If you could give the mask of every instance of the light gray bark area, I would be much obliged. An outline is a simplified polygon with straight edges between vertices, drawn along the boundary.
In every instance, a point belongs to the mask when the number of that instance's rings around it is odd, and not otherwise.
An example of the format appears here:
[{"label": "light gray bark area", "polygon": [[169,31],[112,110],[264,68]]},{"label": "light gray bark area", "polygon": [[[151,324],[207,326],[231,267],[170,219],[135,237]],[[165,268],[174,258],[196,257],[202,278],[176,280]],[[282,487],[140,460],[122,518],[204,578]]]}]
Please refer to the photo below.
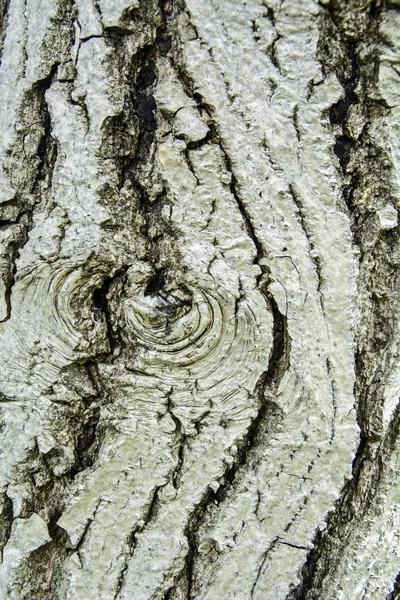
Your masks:
[{"label": "light gray bark area", "polygon": [[0,598],[59,600],[318,600],[396,599],[400,597],[399,516],[399,259],[398,210],[400,202],[400,15],[399,2],[286,0],[59,0],[11,0],[1,3],[0,270]]}]

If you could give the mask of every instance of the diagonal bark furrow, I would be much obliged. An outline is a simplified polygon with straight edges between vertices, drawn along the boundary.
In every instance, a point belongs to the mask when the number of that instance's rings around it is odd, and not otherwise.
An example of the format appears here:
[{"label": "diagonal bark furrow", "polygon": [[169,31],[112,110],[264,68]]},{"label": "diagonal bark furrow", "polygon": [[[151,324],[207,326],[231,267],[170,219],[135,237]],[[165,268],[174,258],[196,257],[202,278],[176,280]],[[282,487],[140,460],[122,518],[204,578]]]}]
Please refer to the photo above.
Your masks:
[{"label": "diagonal bark furrow", "polygon": [[[270,429],[282,419],[282,412],[273,400],[274,393],[289,365],[290,353],[290,338],[288,333],[286,317],[281,314],[273,298],[269,297],[274,318],[273,341],[273,346],[269,361],[268,369],[260,378],[255,393],[259,400],[259,408],[257,414],[250,425],[244,438],[237,444],[238,448],[237,457],[233,465],[228,468],[223,476],[223,483],[216,492],[209,489],[204,495],[201,501],[195,508],[189,518],[184,532],[187,539],[189,548],[185,558],[185,566],[182,572],[178,574],[175,586],[184,585],[188,600],[194,599],[195,577],[195,564],[199,556],[198,547],[198,531],[205,518],[210,507],[223,503],[233,486],[240,472],[248,470],[252,455],[256,447],[262,445],[266,431]],[[169,589],[166,597],[173,592]]]},{"label": "diagonal bark furrow", "polygon": [[[235,200],[243,220],[244,227],[247,233],[254,245],[256,252],[254,263],[260,267],[261,273],[257,280],[259,284],[263,272],[269,272],[266,267],[260,264],[261,259],[264,257],[264,253],[261,242],[257,237],[254,225],[240,194],[240,185],[235,175],[232,160],[224,143],[218,124],[213,116],[213,109],[196,89],[195,82],[191,76],[187,71],[182,53],[176,40],[173,39],[173,34],[171,31],[171,36],[173,40],[171,55],[172,64],[186,94],[196,102],[197,108],[200,115],[203,112],[207,115],[208,119],[209,134],[201,141],[187,144],[188,151],[197,148],[211,140],[219,145],[225,160],[227,170],[231,177],[230,190],[232,195]],[[180,10],[185,10],[183,6]]]},{"label": "diagonal bark furrow", "polygon": [[1,68],[2,54],[4,38],[6,33],[8,18],[8,13],[11,0],[2,0],[0,3],[0,66]]},{"label": "diagonal bark furrow", "polygon": [[259,567],[257,573],[256,578],[250,590],[250,599],[253,598],[264,567],[268,559],[270,552],[274,549],[276,545],[279,541],[279,536],[276,536],[262,555]]},{"label": "diagonal bark furrow", "polygon": [[317,280],[317,290],[322,312],[325,316],[324,301],[322,290],[323,279],[321,261],[319,257],[315,254],[314,249],[315,247],[310,235],[310,229],[307,225],[302,202],[300,196],[297,192],[294,185],[290,183],[289,188],[289,193],[295,205],[298,210],[301,227],[306,238],[309,249],[308,254],[312,263],[313,263]]},{"label": "diagonal bark furrow", "polygon": [[117,600],[124,585],[126,572],[127,572],[130,557],[132,557],[135,551],[137,544],[137,534],[143,532],[146,528],[153,520],[157,513],[157,509],[159,501],[158,498],[159,491],[167,484],[163,484],[156,487],[148,503],[147,508],[144,508],[142,519],[143,523],[139,526],[136,526],[129,534],[128,542],[130,549],[129,553],[125,557],[124,564],[120,572],[117,584],[114,598]]},{"label": "diagonal bark furrow", "polygon": [[[360,330],[357,335],[355,392],[358,424],[361,430],[360,443],[353,464],[353,478],[344,486],[341,496],[327,521],[327,529],[317,532],[312,549],[303,568],[301,585],[287,596],[288,600],[317,600],[323,593],[323,587],[339,566],[343,552],[362,523],[384,484],[386,471],[385,460],[394,450],[398,435],[398,408],[386,433],[383,438],[382,409],[384,398],[384,380],[391,363],[391,347],[395,338],[396,324],[394,306],[400,306],[400,297],[393,290],[399,289],[398,266],[392,249],[400,243],[398,231],[382,231],[375,235],[373,212],[391,200],[390,178],[391,162],[384,149],[378,146],[371,134],[374,121],[383,117],[388,110],[376,97],[379,33],[379,16],[383,7],[371,1],[366,12],[357,10],[356,2],[346,3],[339,1],[330,4],[321,22],[320,58],[326,75],[334,71],[343,87],[344,97],[332,107],[330,118],[336,137],[335,151],[343,174],[343,196],[348,208],[354,240],[361,250],[360,263],[359,292],[364,301]],[[363,126],[360,132],[354,125],[354,113],[362,118]]]},{"label": "diagonal bark furrow", "polygon": [[235,176],[232,161],[224,145],[220,136],[219,137],[219,145],[224,155],[228,171],[231,175],[231,182],[230,187],[233,198],[234,197],[242,217],[246,232],[253,242],[256,250],[256,256],[253,263],[260,266],[261,270],[264,270],[260,265],[260,261],[264,256],[261,242],[257,238],[252,221],[246,209],[246,207],[240,195],[238,182]]}]

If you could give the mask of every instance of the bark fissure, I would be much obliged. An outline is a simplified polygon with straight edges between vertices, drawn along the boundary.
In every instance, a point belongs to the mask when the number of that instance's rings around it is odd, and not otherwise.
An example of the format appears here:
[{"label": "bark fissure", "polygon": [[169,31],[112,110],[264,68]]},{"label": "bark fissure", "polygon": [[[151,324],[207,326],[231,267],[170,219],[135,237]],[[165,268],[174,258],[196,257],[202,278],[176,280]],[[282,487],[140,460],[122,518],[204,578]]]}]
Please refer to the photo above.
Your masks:
[{"label": "bark fissure", "polygon": [[[270,271],[263,265],[260,262],[264,255],[262,244],[258,238],[251,218],[244,202],[240,194],[240,185],[235,175],[233,163],[228,151],[224,143],[218,124],[213,115],[213,109],[207,101],[196,89],[195,82],[185,67],[185,62],[178,49],[174,49],[172,56],[172,64],[187,95],[196,102],[197,109],[200,115],[204,111],[208,118],[208,122],[209,132],[204,139],[194,143],[189,142],[187,145],[187,150],[196,149],[209,142],[217,143],[221,150],[225,161],[227,170],[231,177],[230,190],[232,195],[235,200],[243,220],[245,230],[255,246],[256,254],[254,261],[260,268],[261,272],[256,282],[259,284],[263,273]],[[188,163],[190,166],[190,159]]]},{"label": "bark fissure", "polygon": [[260,564],[258,568],[256,577],[250,591],[250,598],[253,598],[259,581],[262,575],[263,570],[266,563],[270,554],[275,548],[279,541],[279,536],[276,536],[272,541],[268,547],[263,554],[261,558]]},{"label": "bark fissure", "polygon": [[0,565],[3,561],[3,550],[7,543],[10,537],[12,524],[13,520],[13,508],[12,501],[7,494],[7,490],[1,495],[0,526]]},{"label": "bark fissure", "polygon": [[397,600],[400,596],[400,572],[395,579],[393,590],[386,596],[385,600]]},{"label": "bark fissure", "polygon": [[290,358],[290,339],[287,329],[287,318],[281,314],[273,298],[269,297],[274,319],[274,329],[273,346],[267,371],[260,378],[255,393],[259,400],[259,408],[256,416],[252,421],[243,439],[237,443],[238,448],[235,462],[223,473],[222,482],[217,491],[209,489],[189,517],[185,530],[185,535],[188,542],[188,551],[185,558],[185,566],[182,572],[177,575],[177,582],[185,577],[188,600],[194,599],[195,575],[195,564],[199,557],[198,544],[198,531],[208,512],[214,506],[220,506],[224,501],[233,487],[240,472],[245,471],[250,467],[249,462],[256,447],[262,443],[265,431],[272,423],[276,426],[282,418],[281,410],[275,403],[273,398],[282,376],[286,372]]},{"label": "bark fissure", "polygon": [[310,229],[307,225],[307,219],[304,213],[304,208],[300,196],[297,192],[294,185],[290,183],[289,188],[289,193],[298,211],[300,223],[309,247],[308,253],[314,266],[317,279],[317,291],[319,296],[322,313],[325,315],[323,291],[323,280],[321,260],[319,256],[316,254],[315,247],[310,234]]},{"label": "bark fissure", "polygon": [[166,483],[156,487],[152,493],[149,501],[143,512],[142,521],[141,525],[137,525],[130,533],[128,539],[129,551],[126,555],[124,563],[119,575],[114,598],[117,600],[124,585],[126,575],[129,563],[129,559],[134,555],[138,542],[137,535],[143,532],[146,528],[154,519],[157,513],[157,509],[159,502],[158,496],[161,489],[165,487]]},{"label": "bark fissure", "polygon": [[[380,413],[383,401],[382,375],[389,367],[390,347],[395,331],[395,324],[391,317],[394,298],[391,292],[380,294],[378,302],[374,298],[374,287],[393,290],[391,278],[395,276],[391,249],[398,240],[398,232],[392,231],[374,234],[373,210],[390,200],[390,162],[385,157],[385,151],[375,141],[372,134],[374,122],[388,111],[377,96],[378,35],[379,19],[384,5],[368,2],[369,15],[358,10],[355,3],[331,2],[321,23],[320,58],[326,75],[334,71],[343,87],[343,96],[330,110],[330,121],[336,136],[335,150],[343,175],[343,197],[348,208],[354,240],[360,249],[360,266],[359,293],[370,297],[362,318],[361,332],[357,340],[355,393],[358,422],[361,430],[360,443],[353,463],[352,478],[344,487],[333,512],[328,517],[326,530],[316,533],[314,545],[303,568],[303,580],[296,590],[287,595],[287,599],[308,600],[320,598],[326,584],[334,576],[344,550],[350,542],[352,533],[365,517],[374,503],[387,475],[382,454],[389,456],[395,444],[388,440],[399,435],[394,423],[398,410],[383,439]],[[357,126],[355,114],[362,119],[363,127]],[[367,205],[367,189],[373,200]]]},{"label": "bark fissure", "polygon": [[[3,226],[15,227],[17,232],[16,240],[9,247],[9,270],[6,277],[6,285],[5,300],[7,308],[5,317],[2,321],[10,320],[12,305],[12,291],[17,271],[16,261],[29,238],[29,233],[33,227],[34,212],[41,199],[41,194],[51,187],[51,179],[57,157],[57,145],[51,134],[51,119],[45,96],[57,72],[60,63],[55,63],[51,68],[49,74],[45,79],[38,81],[26,95],[26,104],[37,103],[39,118],[34,124],[26,126],[41,128],[43,132],[37,148],[37,165],[32,164],[32,157],[23,152],[28,167],[32,169],[30,176],[32,183],[30,190],[22,189],[17,192],[17,197],[12,201],[13,205],[16,200],[20,207],[19,214],[11,220],[3,220]],[[34,199],[32,203],[31,199],[25,200],[24,196],[29,198],[29,192]]]}]

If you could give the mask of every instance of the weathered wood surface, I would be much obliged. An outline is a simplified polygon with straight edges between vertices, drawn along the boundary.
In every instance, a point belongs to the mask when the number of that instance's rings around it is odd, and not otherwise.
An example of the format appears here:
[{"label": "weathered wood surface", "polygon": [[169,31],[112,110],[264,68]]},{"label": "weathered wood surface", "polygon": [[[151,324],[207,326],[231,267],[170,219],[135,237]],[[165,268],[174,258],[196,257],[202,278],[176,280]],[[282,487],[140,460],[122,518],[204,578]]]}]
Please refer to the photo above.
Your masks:
[{"label": "weathered wood surface", "polygon": [[9,0],[2,3],[0,179],[0,406],[1,439],[0,597],[13,599],[128,600],[172,599],[349,600],[397,598],[399,515],[399,247],[397,213],[400,200],[400,2],[285,0],[116,0]]}]

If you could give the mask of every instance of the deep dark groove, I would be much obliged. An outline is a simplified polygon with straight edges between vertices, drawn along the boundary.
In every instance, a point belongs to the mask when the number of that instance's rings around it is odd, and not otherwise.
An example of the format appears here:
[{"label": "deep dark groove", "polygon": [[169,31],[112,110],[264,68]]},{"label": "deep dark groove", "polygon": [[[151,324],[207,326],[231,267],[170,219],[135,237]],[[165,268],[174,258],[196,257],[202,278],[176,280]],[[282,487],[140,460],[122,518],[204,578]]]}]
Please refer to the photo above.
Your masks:
[{"label": "deep dark groove", "polygon": [[273,346],[269,361],[268,369],[260,378],[255,391],[260,401],[260,406],[257,414],[248,429],[243,439],[238,445],[238,450],[235,462],[223,475],[224,482],[216,492],[209,489],[204,495],[201,501],[195,508],[189,517],[185,530],[185,535],[188,541],[188,551],[185,558],[185,566],[182,572],[177,576],[177,584],[184,579],[186,584],[188,600],[192,600],[194,583],[194,567],[199,554],[198,549],[198,531],[207,513],[208,508],[223,503],[227,497],[239,473],[246,468],[252,452],[262,441],[265,430],[268,426],[279,421],[282,417],[280,409],[272,400],[273,394],[287,368],[290,357],[290,347],[291,343],[287,328],[287,319],[280,312],[272,296],[270,300],[274,321],[273,334],[274,332]]},{"label": "deep dark groove", "polygon": [[13,507],[12,502],[6,492],[2,493],[3,501],[3,507],[0,513],[0,564],[3,559],[3,550],[9,539],[11,533],[11,529],[13,520]]},{"label": "deep dark groove", "polygon": [[356,145],[354,140],[347,136],[339,136],[336,141],[334,146],[334,150],[339,160],[341,168],[345,171],[350,160],[352,152]]},{"label": "deep dark groove", "polygon": [[0,0],[0,66],[1,68],[2,60],[3,48],[8,20],[8,14],[10,2],[12,0]]},{"label": "deep dark groove", "polygon": [[159,491],[166,485],[164,484],[156,487],[154,491],[147,509],[142,518],[144,524],[140,527],[136,526],[129,534],[127,543],[130,549],[129,553],[126,557],[122,568],[119,575],[114,598],[117,599],[124,584],[127,569],[128,569],[129,558],[134,555],[135,549],[137,545],[137,535],[146,529],[147,526],[156,516],[158,509],[159,502],[158,497]]},{"label": "deep dark groove", "polygon": [[98,315],[103,315],[107,326],[107,331],[110,348],[110,355],[113,355],[122,345],[122,340],[118,328],[114,322],[109,304],[108,296],[111,286],[118,280],[123,279],[127,269],[126,267],[120,269],[112,276],[106,277],[101,287],[94,290],[92,294],[93,305],[95,310],[95,318],[99,318],[96,314],[96,310]]},{"label": "deep dark groove", "polygon": [[[353,534],[373,504],[385,477],[385,462],[395,446],[399,430],[399,410],[397,410],[385,437],[381,436],[379,412],[383,397],[382,381],[387,363],[386,357],[395,328],[391,318],[390,304],[398,306],[398,298],[393,296],[393,279],[396,273],[388,246],[398,244],[398,233],[393,231],[380,236],[373,247],[366,245],[372,221],[364,203],[366,189],[377,205],[390,199],[390,163],[381,148],[374,146],[368,134],[374,119],[384,114],[385,107],[374,99],[379,45],[379,18],[382,8],[372,1],[369,6],[369,19],[362,14],[359,21],[352,22],[353,15],[357,13],[357,2],[336,0],[327,7],[321,20],[321,33],[319,54],[325,75],[335,72],[344,90],[344,97],[333,106],[330,112],[330,121],[337,135],[334,150],[339,160],[343,182],[343,197],[348,207],[354,239],[361,251],[360,270],[367,290],[373,289],[378,281],[381,289],[387,289],[388,293],[375,300],[373,293],[363,316],[368,324],[368,335],[359,337],[355,356],[356,372],[355,392],[358,423],[360,427],[360,440],[352,469],[352,477],[344,486],[334,509],[327,518],[327,527],[322,531],[317,531],[312,548],[302,569],[302,580],[299,586],[287,595],[287,600],[319,600],[324,597],[324,586],[340,565],[343,553]],[[355,136],[351,127],[352,110],[359,110],[365,124],[360,135]],[[375,264],[374,269],[368,273],[368,264]]]},{"label": "deep dark groove", "polygon": [[76,448],[76,464],[77,462],[76,472],[80,471],[93,465],[96,455],[97,442],[96,437],[96,430],[100,417],[100,409],[98,406],[94,413],[84,425],[81,434],[77,439]]},{"label": "deep dark groove", "polygon": [[[58,69],[60,63],[54,63],[47,77],[36,82],[28,94],[34,94],[39,100],[39,110],[44,132],[39,143],[37,153],[39,160],[36,170],[36,174],[33,187],[30,191],[35,199],[33,203],[27,206],[22,205],[16,221],[22,224],[20,235],[13,244],[10,251],[10,269],[5,296],[7,307],[7,319],[10,319],[12,306],[11,297],[16,274],[16,261],[20,255],[20,252],[28,241],[29,233],[33,225],[33,216],[36,204],[40,201],[40,186],[42,181],[48,178],[50,186],[57,157],[57,146],[55,141],[51,135],[51,119],[45,96]],[[29,102],[29,97],[27,97],[25,102]]]},{"label": "deep dark groove", "polygon": [[385,600],[398,600],[400,597],[400,572],[399,572],[395,580],[393,590],[386,596]]},{"label": "deep dark groove", "polygon": [[165,284],[165,270],[159,270],[150,280],[144,292],[144,296],[152,296],[158,293],[164,288]]}]

